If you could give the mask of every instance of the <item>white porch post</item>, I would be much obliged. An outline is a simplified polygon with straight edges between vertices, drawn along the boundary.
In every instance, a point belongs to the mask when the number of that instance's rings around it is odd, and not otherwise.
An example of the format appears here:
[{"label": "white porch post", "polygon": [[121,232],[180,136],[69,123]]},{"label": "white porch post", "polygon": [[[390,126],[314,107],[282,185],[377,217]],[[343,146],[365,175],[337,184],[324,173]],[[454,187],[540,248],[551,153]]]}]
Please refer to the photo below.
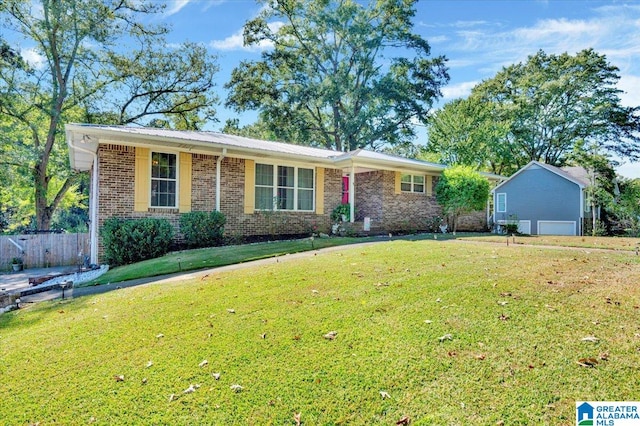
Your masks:
[{"label": "white porch post", "polygon": [[215,210],[220,212],[221,194],[220,195],[221,187],[221,182],[220,184],[221,176],[221,166],[222,162],[226,155],[228,149],[223,148],[222,153],[218,157],[216,164],[216,171],[215,194]]},{"label": "white porch post", "polygon": [[355,220],[355,192],[354,194],[355,188],[354,182],[355,174],[355,168],[352,162],[350,173],[349,182],[349,193],[350,215],[350,221],[352,224]]}]

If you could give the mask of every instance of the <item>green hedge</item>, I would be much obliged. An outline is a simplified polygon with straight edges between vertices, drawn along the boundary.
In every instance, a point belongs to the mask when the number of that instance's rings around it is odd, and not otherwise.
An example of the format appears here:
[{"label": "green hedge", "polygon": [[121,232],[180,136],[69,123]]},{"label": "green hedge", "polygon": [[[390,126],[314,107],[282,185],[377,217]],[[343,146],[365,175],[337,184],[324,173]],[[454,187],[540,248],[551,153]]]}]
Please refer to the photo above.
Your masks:
[{"label": "green hedge", "polygon": [[222,245],[224,241],[224,226],[226,222],[226,218],[223,213],[216,211],[210,212],[193,212],[182,214],[180,218],[180,229],[184,237],[186,245],[190,248],[211,247]]},{"label": "green hedge", "polygon": [[168,252],[171,246],[174,234],[173,228],[168,220],[148,218],[138,219],[131,219],[111,218],[104,222],[101,233],[105,260],[112,266],[127,264],[162,256]]}]

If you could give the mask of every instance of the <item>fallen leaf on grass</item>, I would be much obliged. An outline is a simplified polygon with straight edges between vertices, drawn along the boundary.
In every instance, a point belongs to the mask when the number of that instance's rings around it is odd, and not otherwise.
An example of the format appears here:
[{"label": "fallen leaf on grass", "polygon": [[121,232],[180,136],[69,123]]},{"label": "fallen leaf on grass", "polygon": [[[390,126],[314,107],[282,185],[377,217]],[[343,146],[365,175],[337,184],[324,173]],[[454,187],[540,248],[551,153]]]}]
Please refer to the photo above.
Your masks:
[{"label": "fallen leaf on grass", "polygon": [[582,358],[577,361],[578,364],[583,367],[595,367],[598,363],[597,359],[592,357],[588,357],[590,358]]},{"label": "fallen leaf on grass", "polygon": [[475,359],[480,360],[484,360],[486,357],[486,355],[484,354],[477,354],[479,355],[475,355]]},{"label": "fallen leaf on grass", "polygon": [[449,351],[448,354],[449,357],[452,357],[457,356],[457,352],[453,351]]},{"label": "fallen leaf on grass", "polygon": [[301,413],[294,413],[294,414],[293,418],[296,423],[296,426],[300,426],[301,424]]},{"label": "fallen leaf on grass", "polygon": [[148,361],[145,368],[150,368],[153,364],[154,363],[150,360],[151,361]]},{"label": "fallen leaf on grass", "polygon": [[391,398],[390,394],[385,391],[381,391],[379,392],[383,400],[387,398]]},{"label": "fallen leaf on grass", "polygon": [[446,340],[452,340],[452,334],[446,334],[440,337],[439,336],[439,341],[442,342],[444,342]]},{"label": "fallen leaf on grass", "polygon": [[320,291],[314,289],[312,290],[311,290],[313,294],[318,294],[319,292]]},{"label": "fallen leaf on grass", "polygon": [[171,402],[177,399],[177,398],[175,394],[171,394],[168,399],[169,402]]},{"label": "fallen leaf on grass", "polygon": [[334,340],[337,336],[337,331],[330,331],[330,332],[324,335],[323,337],[326,339],[330,340]]},{"label": "fallen leaf on grass", "polygon": [[114,375],[114,378],[116,382],[121,382],[125,380],[125,379],[124,375]]},{"label": "fallen leaf on grass", "polygon": [[208,362],[207,360],[203,360],[200,364],[199,362],[199,367],[201,367],[201,368],[206,366],[207,364],[208,366]]},{"label": "fallen leaf on grass", "polygon": [[509,316],[504,314],[504,313],[500,315],[499,319],[505,321],[509,319]]},{"label": "fallen leaf on grass", "polygon": [[267,336],[266,333],[263,333],[260,335],[262,339],[266,339]]},{"label": "fallen leaf on grass", "polygon": [[212,373],[212,377],[216,380],[219,380],[221,375],[220,373]]},{"label": "fallen leaf on grass", "polygon": [[191,385],[181,393],[185,394],[189,394],[195,392],[199,387],[200,389],[200,384],[191,384]]},{"label": "fallen leaf on grass", "polygon": [[502,306],[504,306],[508,304],[508,302],[506,301],[498,301],[497,303]]},{"label": "fallen leaf on grass", "polygon": [[609,354],[607,353],[601,353],[600,355],[599,353],[599,358],[604,361],[608,361],[609,359]]},{"label": "fallen leaf on grass", "polygon": [[504,297],[508,297],[512,296],[512,293],[508,292],[502,292],[504,293],[500,293],[500,296]]},{"label": "fallen leaf on grass", "polygon": [[164,336],[165,335],[161,333],[157,335],[156,334],[156,338],[160,339],[158,338],[163,338]]},{"label": "fallen leaf on grass", "polygon": [[147,382],[147,378],[143,378],[142,380],[142,384],[146,384]]},{"label": "fallen leaf on grass", "polygon": [[599,339],[597,337],[593,336],[589,336],[582,338],[581,341],[590,342],[594,342],[594,343],[599,341]]},{"label": "fallen leaf on grass", "polygon": [[228,314],[229,313],[233,313],[231,314],[235,313],[235,310],[233,309],[227,309]]},{"label": "fallen leaf on grass", "polygon": [[411,421],[410,417],[408,416],[403,416],[401,419],[396,422],[396,425],[409,425]]},{"label": "fallen leaf on grass", "polygon": [[425,320],[424,323],[429,324],[430,324],[434,321],[430,320]]},{"label": "fallen leaf on grass", "polygon": [[234,384],[230,386],[230,388],[231,390],[237,393],[241,392],[243,389],[242,385]]}]

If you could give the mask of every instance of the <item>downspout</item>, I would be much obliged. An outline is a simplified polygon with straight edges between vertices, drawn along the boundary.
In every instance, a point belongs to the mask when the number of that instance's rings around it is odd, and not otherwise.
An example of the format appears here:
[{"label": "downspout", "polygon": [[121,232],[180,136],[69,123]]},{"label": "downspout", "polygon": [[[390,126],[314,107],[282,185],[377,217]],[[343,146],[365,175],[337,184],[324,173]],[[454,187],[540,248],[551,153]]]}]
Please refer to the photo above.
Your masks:
[{"label": "downspout", "polygon": [[93,158],[91,194],[90,201],[90,264],[97,264],[98,260],[97,230],[98,222],[97,214],[98,192],[98,157],[96,152],[73,144],[72,137],[67,139],[68,146],[72,149],[75,149],[82,152],[90,154]]},{"label": "downspout", "polygon": [[350,223],[355,223],[355,193],[354,195],[355,187],[354,183],[355,177],[355,168],[352,160],[351,166],[349,182],[349,193],[350,215]]},{"label": "downspout", "polygon": [[580,189],[580,214],[579,231],[579,235],[582,236],[584,235],[584,222],[585,202],[585,196],[584,198],[585,190],[581,188]]},{"label": "downspout", "polygon": [[215,203],[215,210],[220,212],[221,197],[220,193],[221,189],[220,179],[221,181],[221,164],[227,153],[227,149],[223,147],[222,154],[218,158],[216,162],[216,172]]}]

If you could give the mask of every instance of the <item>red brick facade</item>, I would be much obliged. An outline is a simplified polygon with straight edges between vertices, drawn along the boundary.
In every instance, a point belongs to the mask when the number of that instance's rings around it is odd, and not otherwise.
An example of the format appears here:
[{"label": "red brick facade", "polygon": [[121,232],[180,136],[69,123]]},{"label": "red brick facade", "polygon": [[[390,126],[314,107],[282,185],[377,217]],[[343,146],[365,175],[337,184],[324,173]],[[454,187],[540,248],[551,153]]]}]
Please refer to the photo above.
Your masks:
[{"label": "red brick facade", "polygon": [[[227,157],[221,162],[220,209],[226,217],[225,233],[232,237],[245,237],[308,234],[315,232],[329,233],[331,228],[330,214],[335,207],[341,203],[342,189],[342,170],[328,168],[324,169],[324,212],[320,214],[310,212],[258,211],[246,215],[244,211],[245,160]],[[418,193],[395,193],[395,173],[391,171],[374,171],[355,174],[355,196],[356,220],[361,221],[366,217],[370,217],[373,232],[419,231],[428,229],[428,223],[433,223],[433,218],[441,216],[442,212],[434,197]],[[179,209],[151,208],[144,212],[134,212],[135,162],[135,147],[104,144],[99,146],[99,178],[98,225],[100,229],[105,220],[111,217],[134,218],[150,217],[167,219],[178,229]],[[211,211],[215,210],[217,156],[193,153],[192,160],[191,211]],[[460,221],[459,230],[482,230],[486,228],[486,215],[482,211]],[[434,188],[438,177],[433,177]]]}]

